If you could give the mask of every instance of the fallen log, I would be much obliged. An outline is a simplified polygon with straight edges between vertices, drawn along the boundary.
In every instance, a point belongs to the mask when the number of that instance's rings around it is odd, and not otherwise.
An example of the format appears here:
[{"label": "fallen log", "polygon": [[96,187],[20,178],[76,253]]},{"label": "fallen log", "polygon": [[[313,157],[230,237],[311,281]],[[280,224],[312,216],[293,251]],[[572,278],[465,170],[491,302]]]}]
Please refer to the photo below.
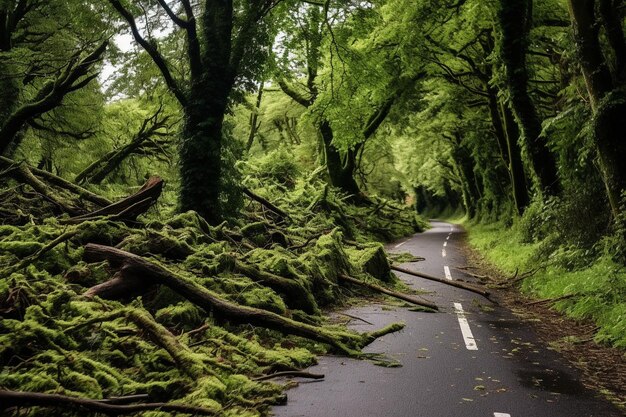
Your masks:
[{"label": "fallen log", "polygon": [[116,405],[127,404],[136,402],[140,402],[149,400],[149,394],[136,394],[132,395],[123,396],[115,397],[110,397],[100,400],[96,400],[101,403],[116,404]]},{"label": "fallen log", "polygon": [[400,272],[414,276],[437,282],[447,285],[473,292],[482,296],[489,299],[490,292],[474,286],[470,285],[457,281],[445,279],[437,277],[427,274],[420,272],[410,270],[396,266],[391,265],[391,269]]},{"label": "fallen log", "polygon": [[79,216],[73,217],[63,222],[65,223],[74,224],[107,216],[113,216],[117,219],[124,220],[133,221],[140,215],[146,212],[158,199],[162,192],[164,181],[160,178],[155,176],[150,178],[137,192],[129,196],[98,210]]},{"label": "fallen log", "polygon": [[104,299],[114,299],[114,300],[131,298],[148,293],[156,285],[151,283],[146,283],[144,279],[128,272],[122,273],[122,271],[118,271],[108,280],[89,288],[83,295],[89,297],[93,297],[97,296]]},{"label": "fallen log", "polygon": [[[141,276],[140,285],[162,284],[168,287],[194,304],[213,314],[216,318],[242,324],[251,324],[306,338],[328,344],[349,356],[358,356],[358,349],[372,340],[370,335],[379,333],[358,334],[344,333],[338,334],[322,328],[293,320],[265,310],[236,304],[225,300],[198,284],[184,277],[178,275],[153,262],[128,252],[112,247],[94,244],[85,245],[84,259],[88,262],[98,262],[106,260],[113,266],[123,265],[115,279],[120,283],[128,276],[135,280]],[[87,293],[93,295],[91,288]],[[349,347],[346,342],[356,347]]]},{"label": "fallen log", "polygon": [[[101,207],[103,207],[111,204],[111,201],[80,186],[51,173],[47,171],[30,166],[26,168],[35,176],[48,183],[77,195],[78,197],[91,202]],[[19,163],[8,158],[0,156],[0,165],[5,166],[18,166]]]},{"label": "fallen log", "polygon": [[91,202],[98,206],[103,207],[112,204],[112,202],[105,198],[82,187],[47,171],[32,167],[30,168],[34,175],[41,178],[51,184],[77,195],[78,197]]},{"label": "fallen log", "polygon": [[148,333],[150,339],[155,343],[166,351],[174,360],[180,370],[196,380],[207,374],[207,369],[199,358],[194,356],[189,348],[183,344],[167,329],[162,325],[155,321],[149,312],[136,309],[130,309],[126,315],[127,318],[137,325],[137,327]]},{"label": "fallen log", "polygon": [[289,217],[288,213],[287,213],[276,206],[266,199],[256,194],[249,189],[244,187],[242,190],[244,194],[253,200],[256,201],[266,208],[279,216],[284,219],[290,218]]},{"label": "fallen log", "polygon": [[54,190],[34,175],[29,167],[26,164],[22,163],[16,166],[15,169],[9,171],[10,175],[16,180],[24,184],[28,185],[39,194],[58,208],[61,213],[68,213],[71,215],[76,215],[82,212],[73,202],[68,200],[54,191]]},{"label": "fallen log", "polygon": [[119,405],[111,402],[53,394],[47,394],[31,392],[21,392],[4,390],[0,390],[0,410],[6,410],[13,407],[53,407],[85,411],[95,413],[101,413],[109,415],[117,415],[132,414],[152,410],[167,412],[189,414],[194,415],[213,416],[218,414],[215,411],[210,409],[179,404],[163,403],[150,403],[123,405]]},{"label": "fallen log", "polygon": [[401,300],[406,301],[413,304],[421,306],[426,307],[433,310],[438,310],[438,306],[433,303],[426,301],[419,300],[406,294],[401,293],[373,284],[362,281],[349,276],[344,274],[339,274],[338,277],[341,280],[357,285],[365,287],[377,292],[382,293]]}]

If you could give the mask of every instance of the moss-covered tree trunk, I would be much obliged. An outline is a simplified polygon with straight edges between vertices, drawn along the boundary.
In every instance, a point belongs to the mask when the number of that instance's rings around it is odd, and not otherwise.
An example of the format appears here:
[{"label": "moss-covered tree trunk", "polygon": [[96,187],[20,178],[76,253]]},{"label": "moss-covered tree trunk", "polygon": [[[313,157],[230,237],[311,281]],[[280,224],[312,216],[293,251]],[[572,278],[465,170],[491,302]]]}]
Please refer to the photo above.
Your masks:
[{"label": "moss-covered tree trunk", "polygon": [[224,116],[224,112],[207,104],[205,99],[200,98],[199,103],[185,110],[185,119],[180,150],[180,162],[181,184],[179,199],[180,211],[195,210],[210,223],[215,224],[219,222],[221,218],[219,199],[220,193],[220,180],[222,173],[221,153],[222,149],[222,128]]},{"label": "moss-covered tree trunk", "polygon": [[[616,2],[600,0],[600,17],[596,13],[597,2],[593,0],[569,0],[569,6],[582,70],[594,115],[594,130],[600,165],[613,215],[618,215],[621,211],[620,206],[621,194],[626,188],[626,131],[623,121],[626,112],[626,95],[624,91],[624,52],[626,48],[621,22],[615,17],[620,15]],[[604,50],[600,40],[600,24],[604,25],[608,40],[608,47]],[[608,64],[612,59],[612,65]],[[610,67],[614,69],[612,74]]]},{"label": "moss-covered tree trunk", "polygon": [[179,199],[179,206],[182,211],[194,210],[209,222],[215,224],[221,220],[220,203],[221,183],[223,174],[221,158],[222,152],[222,127],[228,104],[228,99],[233,87],[237,64],[233,59],[233,27],[233,0],[221,0],[219,1],[206,1],[201,18],[201,32],[199,37],[202,47],[198,45],[190,55],[191,78],[186,103],[183,107],[185,119],[180,150],[180,162],[181,184]]},{"label": "moss-covered tree trunk", "polygon": [[495,135],[503,162],[507,168],[510,177],[511,191],[517,213],[521,215],[529,203],[529,197],[519,143],[519,131],[513,120],[513,116],[509,108],[505,106],[500,106],[496,89],[487,84],[486,89],[488,97],[488,106],[491,120]]},{"label": "moss-covered tree trunk", "polygon": [[511,180],[512,192],[517,212],[522,215],[524,211],[530,202],[530,198],[527,183],[527,179],[524,168],[519,141],[519,130],[509,106],[502,105],[502,120],[504,128],[506,141],[506,150],[508,158],[508,169]]},{"label": "moss-covered tree trunk", "polygon": [[179,197],[179,209],[184,210],[194,210],[211,223],[218,223],[221,219],[221,187],[225,173],[221,159],[223,140],[222,128],[229,98],[248,46],[258,32],[259,22],[275,4],[269,1],[248,2],[243,13],[235,18],[233,0],[204,0],[200,6],[198,19],[194,13],[194,5],[188,0],[181,0],[181,17],[163,1],[157,2],[172,21],[172,27],[177,27],[185,34],[186,52],[184,56],[190,72],[183,78],[177,78],[170,68],[171,63],[159,51],[156,40],[143,37],[131,12],[118,0],[108,0],[129,25],[134,38],[150,56],[160,71],[166,84],[181,105],[185,117],[180,154],[181,187]]},{"label": "moss-covered tree trunk", "polygon": [[560,186],[555,158],[544,139],[540,137],[542,129],[540,118],[528,91],[528,83],[529,79],[526,60],[532,17],[532,0],[500,0],[500,8],[498,15],[501,33],[500,55],[506,71],[506,84],[509,94],[509,103],[514,113],[521,132],[522,145],[526,148],[530,165],[535,173],[541,191],[548,194],[556,194],[559,190]]},{"label": "moss-covered tree trunk", "polygon": [[354,151],[348,151],[345,160],[342,160],[341,154],[333,144],[333,132],[329,122],[324,120],[318,124],[320,133],[324,145],[325,157],[329,178],[331,185],[340,189],[344,192],[358,198],[360,195],[360,190],[354,178],[354,172],[356,164],[356,156]]}]

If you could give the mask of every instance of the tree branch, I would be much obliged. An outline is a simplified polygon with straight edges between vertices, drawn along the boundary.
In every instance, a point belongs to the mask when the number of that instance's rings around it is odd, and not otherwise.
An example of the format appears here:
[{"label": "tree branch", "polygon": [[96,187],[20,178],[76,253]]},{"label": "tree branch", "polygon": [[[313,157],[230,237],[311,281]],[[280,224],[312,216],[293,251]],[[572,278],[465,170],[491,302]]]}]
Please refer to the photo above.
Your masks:
[{"label": "tree branch", "polygon": [[177,82],[173,77],[164,58],[158,50],[156,45],[147,40],[140,34],[135,20],[132,14],[123,6],[119,0],[109,0],[109,2],[127,22],[130,27],[133,37],[137,43],[141,45],[143,49],[147,52],[159,69],[165,80],[167,86],[182,106],[186,106],[187,102],[187,97]]},{"label": "tree branch", "polygon": [[180,404],[158,403],[133,404],[129,405],[118,405],[97,400],[73,397],[55,394],[48,394],[29,392],[20,392],[0,390],[0,410],[6,410],[13,407],[55,407],[67,409],[74,409],[111,415],[133,414],[144,411],[153,410],[165,412],[183,413],[196,415],[213,416],[217,414],[214,411],[209,409]]},{"label": "tree branch", "polygon": [[312,98],[308,98],[294,89],[289,85],[287,83],[284,79],[280,78],[277,81],[282,91],[291,98],[298,103],[307,108],[311,106],[313,102]]},{"label": "tree branch", "polygon": [[177,16],[169,6],[165,0],[157,0],[157,1],[165,11],[166,13],[175,24],[182,28],[187,28],[189,22]]},{"label": "tree branch", "polygon": [[[4,154],[9,148],[18,132],[31,120],[35,117],[47,112],[59,106],[64,98],[67,94],[85,86],[87,83],[95,78],[93,74],[75,84],[79,79],[87,74],[96,62],[100,60],[109,42],[105,40],[99,47],[76,64],[72,62],[68,65],[60,76],[53,82],[49,82],[43,85],[35,97],[32,101],[21,106],[10,115],[0,129],[0,154]],[[78,52],[72,61],[76,61],[79,53]]]}]

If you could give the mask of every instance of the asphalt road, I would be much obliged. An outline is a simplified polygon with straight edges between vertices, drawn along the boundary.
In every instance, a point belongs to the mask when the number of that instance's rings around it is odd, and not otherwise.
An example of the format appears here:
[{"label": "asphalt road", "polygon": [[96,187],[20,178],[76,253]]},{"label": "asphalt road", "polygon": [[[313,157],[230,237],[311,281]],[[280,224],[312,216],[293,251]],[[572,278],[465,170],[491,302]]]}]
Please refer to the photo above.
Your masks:
[{"label": "asphalt road", "polygon": [[[309,371],[325,374],[325,380],[305,382],[288,391],[287,405],[274,407],[273,412],[280,417],[366,417],[370,416],[401,417],[609,417],[625,415],[609,403],[583,387],[578,381],[578,374],[557,353],[543,345],[528,326],[503,308],[491,304],[480,296],[448,286],[399,273],[400,278],[415,288],[433,292],[426,297],[437,303],[442,311],[438,313],[413,312],[405,308],[371,305],[351,309],[345,312],[371,322],[373,326],[357,320],[351,323],[352,328],[365,331],[398,321],[406,322],[405,329],[377,340],[367,348],[366,352],[380,352],[401,362],[403,367],[385,368],[368,361],[361,361],[340,357],[325,356]],[[425,261],[402,265],[408,268],[444,277],[448,268],[451,279],[472,280],[456,268],[466,264],[463,254],[458,248],[463,231],[458,226],[433,221],[433,227],[426,232],[388,246],[391,252],[406,252],[425,257]]]}]

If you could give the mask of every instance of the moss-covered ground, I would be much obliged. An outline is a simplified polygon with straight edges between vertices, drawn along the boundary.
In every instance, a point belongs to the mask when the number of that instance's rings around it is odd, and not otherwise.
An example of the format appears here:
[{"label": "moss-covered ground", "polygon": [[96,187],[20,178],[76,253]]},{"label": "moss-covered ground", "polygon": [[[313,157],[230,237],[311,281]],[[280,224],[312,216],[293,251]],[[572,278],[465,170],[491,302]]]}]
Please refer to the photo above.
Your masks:
[{"label": "moss-covered ground", "polygon": [[[279,177],[249,175],[244,184],[288,213],[285,219],[252,200],[241,215],[218,226],[210,226],[193,211],[176,215],[160,212],[158,206],[135,223],[123,223],[104,218],[69,226],[56,217],[19,216],[23,223],[0,225],[0,388],[9,390],[59,394],[95,399],[146,393],[151,401],[178,403],[208,408],[223,416],[256,416],[266,414],[269,405],[284,401],[284,390],[289,384],[254,379],[274,372],[301,369],[315,363],[316,355],[333,349],[329,345],[252,325],[235,325],[214,316],[168,288],[149,286],[115,300],[84,296],[86,290],[111,278],[117,268],[104,262],[90,263],[82,259],[87,242],[112,246],[144,257],[203,287],[227,301],[272,312],[299,323],[313,326],[345,343],[358,355],[360,348],[378,334],[359,335],[326,319],[324,308],[340,305],[353,292],[337,282],[340,272],[362,279],[381,281],[383,285],[398,285],[379,240],[390,240],[419,231],[425,224],[412,210],[389,201],[372,198],[369,204],[354,207],[315,176],[285,182]],[[9,414],[22,416],[85,415],[81,412],[44,408],[8,409]],[[273,280],[296,282],[297,297],[269,283]],[[141,415],[153,417],[171,414],[152,410]],[[396,324],[380,333],[398,330],[402,325]]]}]

